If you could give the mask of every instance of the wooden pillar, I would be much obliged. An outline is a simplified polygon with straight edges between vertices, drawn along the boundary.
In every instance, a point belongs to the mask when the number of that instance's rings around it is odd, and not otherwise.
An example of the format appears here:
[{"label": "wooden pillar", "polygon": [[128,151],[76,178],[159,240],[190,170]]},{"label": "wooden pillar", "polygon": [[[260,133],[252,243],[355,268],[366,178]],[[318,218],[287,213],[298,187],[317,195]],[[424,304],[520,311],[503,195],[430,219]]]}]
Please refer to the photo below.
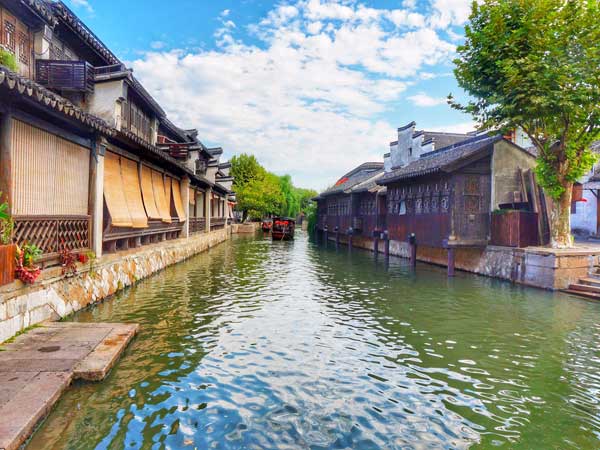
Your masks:
[{"label": "wooden pillar", "polygon": [[386,258],[388,258],[390,253],[390,243],[388,231],[387,230],[383,232],[384,246],[384,254]]},{"label": "wooden pillar", "polygon": [[8,213],[12,213],[11,206],[13,200],[12,183],[11,141],[12,137],[12,118],[9,111],[5,111],[0,114],[0,192],[2,192],[2,197],[0,197],[0,202],[8,201],[9,205]]},{"label": "wooden pillar", "polygon": [[190,217],[191,217],[189,209],[190,203],[189,192],[190,180],[186,175],[181,179],[180,184],[181,200],[184,206],[184,211],[186,211],[186,220],[183,227],[181,237],[188,238],[190,234]]},{"label": "wooden pillar", "polygon": [[373,251],[376,257],[378,255],[379,251],[379,233],[377,232],[374,233],[374,238]]},{"label": "wooden pillar", "polygon": [[205,192],[204,200],[205,204],[205,218],[206,232],[209,233],[211,229],[212,201],[211,202],[212,194],[212,188],[208,188]]},{"label": "wooden pillar", "polygon": [[410,263],[413,268],[416,268],[417,256],[417,244],[416,235],[413,233],[411,233],[408,238],[410,250]]},{"label": "wooden pillar", "polygon": [[448,247],[448,277],[454,277],[455,275],[455,249],[452,247]]},{"label": "wooden pillar", "polygon": [[336,247],[339,246],[339,229],[337,226],[335,229],[335,241]]},{"label": "wooden pillar", "polygon": [[102,257],[103,247],[103,226],[104,198],[103,194],[104,182],[104,158],[106,147],[106,142],[104,138],[98,137],[93,144],[93,147],[90,159],[90,177],[89,200],[88,210],[91,217],[91,247],[97,258]]},{"label": "wooden pillar", "polygon": [[353,246],[353,230],[351,227],[348,231],[348,243],[349,251],[351,251]]}]

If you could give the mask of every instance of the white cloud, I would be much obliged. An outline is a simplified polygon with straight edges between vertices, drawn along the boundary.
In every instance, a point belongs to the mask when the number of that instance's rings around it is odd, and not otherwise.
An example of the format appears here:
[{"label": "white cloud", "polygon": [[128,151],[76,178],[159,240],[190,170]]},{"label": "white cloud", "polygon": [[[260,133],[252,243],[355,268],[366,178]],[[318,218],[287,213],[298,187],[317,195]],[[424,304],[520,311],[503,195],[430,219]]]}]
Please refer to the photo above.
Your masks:
[{"label": "white cloud", "polygon": [[93,8],[90,3],[86,0],[71,0],[71,3],[77,8],[81,8],[86,9],[88,13],[92,13],[94,12]]},{"label": "white cloud", "polygon": [[228,17],[231,11],[228,9],[226,9],[222,11],[220,15],[222,17]]},{"label": "white cloud", "polygon": [[432,0],[432,6],[434,13],[431,22],[433,27],[445,28],[454,25],[463,25],[467,20],[471,11],[471,5],[473,0]]},{"label": "white cloud", "polygon": [[419,107],[429,107],[442,105],[447,103],[447,99],[442,97],[432,97],[423,92],[420,92],[412,96],[409,96],[408,99],[415,105]]},{"label": "white cloud", "polygon": [[154,41],[150,43],[150,47],[155,50],[159,50],[164,48],[166,47],[166,43],[162,41]]},{"label": "white cloud", "polygon": [[395,107],[405,89],[419,80],[421,73],[430,73],[427,69],[450,60],[455,46],[442,38],[423,15],[404,9],[391,10],[371,8],[354,0],[300,0],[295,3],[281,4],[268,13],[264,19],[249,28],[260,45],[247,44],[239,36],[240,31],[221,14],[222,27],[216,33],[218,46],[217,50],[171,51],[152,51],[132,63],[136,74],[168,112],[171,119],[181,127],[198,129],[202,140],[223,145],[228,153],[253,152],[265,166],[278,173],[291,173],[297,184],[318,188],[339,177],[340,173],[367,160],[380,160],[397,125],[381,119]]},{"label": "white cloud", "polygon": [[[467,133],[472,132],[476,130],[476,122],[469,122],[453,123],[442,126],[427,127],[427,126],[422,128],[432,132],[441,132],[448,131],[456,133]],[[422,124],[417,124],[420,126]]]}]

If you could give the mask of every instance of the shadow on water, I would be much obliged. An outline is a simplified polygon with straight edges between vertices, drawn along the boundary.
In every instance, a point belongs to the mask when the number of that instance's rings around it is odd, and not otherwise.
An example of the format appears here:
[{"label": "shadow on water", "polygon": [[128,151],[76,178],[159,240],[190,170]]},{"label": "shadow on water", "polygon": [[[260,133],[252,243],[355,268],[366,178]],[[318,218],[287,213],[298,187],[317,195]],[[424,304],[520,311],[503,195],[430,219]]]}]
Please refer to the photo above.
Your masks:
[{"label": "shadow on water", "polygon": [[96,384],[78,384],[68,392],[29,445],[34,449],[209,448],[360,448],[594,448],[600,446],[599,366],[600,305],[463,273],[449,280],[441,268],[419,264],[414,271],[404,259],[375,257],[370,252],[309,242],[305,234],[298,234],[295,242],[272,242],[267,238],[239,237],[145,281],[98,306],[76,314],[71,320],[140,322],[143,330],[106,381]]}]

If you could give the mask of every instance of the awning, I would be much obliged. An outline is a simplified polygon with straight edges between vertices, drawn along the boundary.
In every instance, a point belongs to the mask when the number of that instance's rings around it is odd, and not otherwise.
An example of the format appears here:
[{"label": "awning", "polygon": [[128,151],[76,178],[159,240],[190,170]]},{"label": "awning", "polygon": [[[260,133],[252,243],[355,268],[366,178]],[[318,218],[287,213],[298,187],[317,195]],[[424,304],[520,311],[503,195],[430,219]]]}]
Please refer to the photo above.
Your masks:
[{"label": "awning", "polygon": [[125,158],[121,158],[121,170],[124,189],[126,199],[133,226],[133,228],[148,228],[148,219],[143,203],[138,170],[138,166],[137,162]]},{"label": "awning", "polygon": [[169,215],[169,217],[173,217],[171,213],[171,192],[172,178],[168,176],[164,176],[165,196]]},{"label": "awning", "polygon": [[169,209],[166,198],[165,191],[165,187],[162,174],[156,171],[152,170],[152,182],[154,195],[158,211],[160,215],[162,221],[166,223],[171,223],[171,218]]},{"label": "awning", "polygon": [[110,152],[106,152],[104,162],[104,196],[111,219],[112,226],[123,227],[130,227],[133,225],[126,198],[121,174],[120,159],[118,155]]},{"label": "awning", "polygon": [[148,218],[153,219],[162,219],[157,207],[153,189],[152,176],[152,172],[150,168],[146,166],[142,165],[141,172],[141,183],[143,200],[146,212]]},{"label": "awning", "polygon": [[189,191],[189,202],[191,205],[195,205],[196,203],[196,192],[194,189],[190,188]]},{"label": "awning", "polygon": [[180,189],[180,185],[178,180],[172,179],[172,191],[174,203],[178,218],[182,222],[187,221],[187,215],[183,205]]}]

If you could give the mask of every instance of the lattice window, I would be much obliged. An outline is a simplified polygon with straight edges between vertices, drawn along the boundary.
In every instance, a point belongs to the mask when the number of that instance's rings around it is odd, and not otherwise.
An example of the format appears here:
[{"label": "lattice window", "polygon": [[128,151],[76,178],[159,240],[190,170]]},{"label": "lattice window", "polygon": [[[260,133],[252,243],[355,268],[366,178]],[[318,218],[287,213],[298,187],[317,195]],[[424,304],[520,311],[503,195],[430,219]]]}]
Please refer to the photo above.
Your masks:
[{"label": "lattice window", "polygon": [[49,51],[49,55],[51,60],[63,60],[64,58],[64,54],[61,47],[60,47],[53,42],[50,45]]},{"label": "lattice window", "polygon": [[19,39],[19,61],[25,65],[29,65],[30,58],[29,45],[29,38],[27,34],[20,31],[18,35]]},{"label": "lattice window", "polygon": [[12,22],[8,20],[4,20],[3,44],[13,53],[15,53],[16,47],[16,25]]},{"label": "lattice window", "polygon": [[81,250],[90,248],[89,231],[89,226],[90,222],[89,218],[33,217],[22,218],[16,217],[15,222],[14,238],[16,243],[21,244],[28,243],[37,245],[46,256],[57,253],[64,248],[71,250]]}]

